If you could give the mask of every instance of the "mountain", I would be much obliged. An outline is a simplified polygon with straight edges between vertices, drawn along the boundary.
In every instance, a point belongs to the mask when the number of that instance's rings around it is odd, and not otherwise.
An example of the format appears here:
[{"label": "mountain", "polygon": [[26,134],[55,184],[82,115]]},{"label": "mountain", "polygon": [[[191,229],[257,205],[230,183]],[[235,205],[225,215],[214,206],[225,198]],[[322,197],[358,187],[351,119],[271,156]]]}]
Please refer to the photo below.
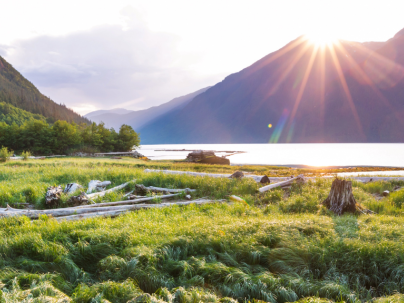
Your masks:
[{"label": "mountain", "polygon": [[340,41],[332,45],[321,47],[312,43],[306,37],[300,37],[279,50],[270,54],[248,67],[227,77],[222,81],[196,97],[180,110],[166,114],[140,128],[142,144],[197,143],[297,143],[404,142],[404,29],[386,42],[372,42],[362,43],[347,41]]},{"label": "mountain", "polygon": [[91,112],[83,116],[89,119],[93,118],[94,120],[98,116],[106,114],[117,114],[122,115],[127,114],[133,112],[132,110],[129,110],[121,108],[113,108],[115,109],[107,110],[99,110]]},{"label": "mountain", "polygon": [[84,116],[97,123],[104,122],[107,127],[112,127],[115,129],[119,129],[122,124],[126,124],[131,126],[136,131],[144,125],[153,121],[162,115],[181,109],[189,103],[196,96],[206,91],[209,87],[206,87],[195,92],[179,97],[175,98],[172,100],[159,106],[152,107],[144,110],[132,111],[124,110],[130,113],[122,113],[122,109],[116,110],[101,110],[90,113]]},{"label": "mountain", "polygon": [[84,123],[89,123],[87,119],[82,117],[64,105],[57,104],[49,98],[40,93],[38,89],[30,82],[26,79],[3,58],[0,55],[0,102],[4,102],[21,109],[34,114],[38,114],[44,116],[49,122],[53,122],[57,120],[65,120],[69,122]]}]

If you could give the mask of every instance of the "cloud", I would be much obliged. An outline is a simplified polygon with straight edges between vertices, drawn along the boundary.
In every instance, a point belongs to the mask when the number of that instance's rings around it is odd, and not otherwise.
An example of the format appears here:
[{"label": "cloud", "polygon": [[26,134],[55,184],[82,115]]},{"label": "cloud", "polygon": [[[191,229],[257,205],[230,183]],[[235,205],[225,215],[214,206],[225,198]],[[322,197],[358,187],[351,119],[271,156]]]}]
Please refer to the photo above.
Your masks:
[{"label": "cloud", "polygon": [[78,32],[63,36],[42,36],[26,40],[17,41],[8,47],[0,47],[0,53],[29,80],[35,84],[43,93],[59,103],[63,103],[79,111],[84,112],[90,108],[105,109],[123,106],[129,109],[139,109],[146,108],[166,102],[173,98],[213,84],[222,78],[223,74],[202,78],[188,68],[198,57],[193,54],[182,53],[177,49],[179,38],[172,34],[151,31],[141,19],[130,8],[126,8],[123,12],[125,19],[125,25],[102,25],[86,31]]}]

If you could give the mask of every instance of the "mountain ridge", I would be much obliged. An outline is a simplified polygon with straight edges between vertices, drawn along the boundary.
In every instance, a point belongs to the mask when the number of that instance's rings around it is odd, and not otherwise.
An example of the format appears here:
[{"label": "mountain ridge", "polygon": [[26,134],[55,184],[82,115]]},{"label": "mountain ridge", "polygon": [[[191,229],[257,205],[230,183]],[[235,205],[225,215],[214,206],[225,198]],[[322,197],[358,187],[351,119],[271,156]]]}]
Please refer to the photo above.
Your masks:
[{"label": "mountain ridge", "polygon": [[[143,144],[194,143],[327,143],[360,142],[404,142],[404,136],[396,129],[401,129],[404,119],[404,83],[403,78],[404,50],[401,31],[386,42],[374,42],[362,43],[350,41],[341,41],[333,47],[320,48],[301,37],[291,42],[279,50],[267,55],[251,65],[236,73],[232,74],[202,94],[198,95],[179,112],[164,115],[158,120],[148,124],[139,129]],[[394,121],[395,127],[388,121]]]},{"label": "mountain ridge", "polygon": [[99,123],[103,122],[108,127],[112,127],[118,129],[122,124],[126,124],[131,126],[135,131],[144,125],[156,119],[160,116],[168,113],[174,110],[180,109],[193,99],[196,96],[210,88],[211,87],[205,87],[189,94],[184,95],[173,99],[167,102],[160,105],[151,107],[143,110],[131,111],[126,114],[122,114],[112,113],[108,111],[99,115],[91,116],[93,112],[85,115],[93,121]]},{"label": "mountain ridge", "polygon": [[38,114],[46,117],[49,122],[54,122],[57,120],[65,120],[69,122],[84,123],[89,123],[89,121],[64,105],[56,103],[44,95],[28,80],[24,77],[9,63],[2,57],[0,55],[0,101],[34,114]]}]

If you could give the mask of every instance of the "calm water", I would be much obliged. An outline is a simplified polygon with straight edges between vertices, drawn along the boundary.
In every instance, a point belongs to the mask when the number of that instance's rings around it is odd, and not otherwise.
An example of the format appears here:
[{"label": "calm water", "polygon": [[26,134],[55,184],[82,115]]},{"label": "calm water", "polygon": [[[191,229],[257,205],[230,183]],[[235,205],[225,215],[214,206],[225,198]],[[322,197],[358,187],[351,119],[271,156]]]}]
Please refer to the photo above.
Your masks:
[{"label": "calm water", "polygon": [[[189,152],[165,151],[157,151],[160,150],[179,149],[194,150],[237,151],[244,151],[247,153],[234,155],[229,157],[232,164],[254,164],[277,165],[300,165],[323,166],[387,166],[404,167],[404,144],[174,144],[170,145],[142,145],[139,152],[152,159],[185,159]],[[219,156],[223,154],[215,153]]]}]

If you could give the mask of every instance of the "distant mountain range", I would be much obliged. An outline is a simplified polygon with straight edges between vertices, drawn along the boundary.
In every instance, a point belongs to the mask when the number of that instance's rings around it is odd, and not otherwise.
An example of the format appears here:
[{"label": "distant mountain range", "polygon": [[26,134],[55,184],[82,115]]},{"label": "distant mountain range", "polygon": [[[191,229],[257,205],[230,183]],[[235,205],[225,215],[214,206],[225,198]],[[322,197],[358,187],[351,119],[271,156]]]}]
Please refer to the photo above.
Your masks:
[{"label": "distant mountain range", "polygon": [[84,116],[94,122],[98,123],[103,122],[108,128],[112,127],[118,131],[122,124],[130,125],[133,129],[138,130],[148,123],[152,123],[165,114],[173,113],[180,110],[190,102],[196,96],[210,88],[206,87],[197,91],[174,99],[159,106],[152,107],[144,110],[132,111],[120,108],[108,110],[100,110],[88,113]]},{"label": "distant mountain range", "polygon": [[321,47],[312,43],[304,37],[300,37],[279,50],[270,54],[243,70],[227,77],[221,82],[198,95],[181,109],[167,113],[137,129],[141,135],[142,144],[193,143],[303,143],[326,142],[330,143],[367,142],[404,142],[404,28],[387,42],[370,42],[364,43],[341,41],[333,45]]},{"label": "distant mountain range", "polygon": [[17,115],[11,119],[1,119],[5,122],[12,121],[17,117],[18,122],[22,122],[26,119],[34,119],[36,114],[45,117],[48,122],[53,122],[57,120],[65,120],[69,122],[84,123],[88,123],[89,121],[65,106],[56,103],[49,98],[45,96],[30,82],[26,79],[3,58],[0,55],[0,102],[11,105],[11,107],[4,106],[0,107],[0,115],[7,115],[9,110],[13,108],[21,109],[29,113],[35,114],[32,116],[25,113],[13,109],[13,113]]}]

